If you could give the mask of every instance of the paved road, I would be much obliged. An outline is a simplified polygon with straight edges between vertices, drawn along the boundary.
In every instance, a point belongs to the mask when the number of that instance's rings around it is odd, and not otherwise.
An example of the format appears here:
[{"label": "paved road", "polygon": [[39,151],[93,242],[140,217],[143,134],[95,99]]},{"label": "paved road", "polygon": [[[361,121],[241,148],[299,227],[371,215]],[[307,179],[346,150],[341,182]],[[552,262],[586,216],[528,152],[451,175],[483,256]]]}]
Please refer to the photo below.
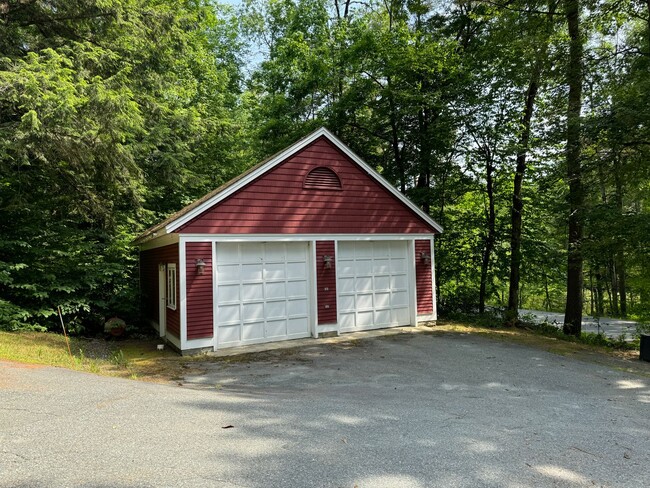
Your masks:
[{"label": "paved road", "polygon": [[0,363],[0,487],[247,487],[251,488],[294,487],[370,488],[393,487],[503,487],[507,488],[583,486],[630,487],[650,486],[650,376],[638,376],[516,345],[470,335],[404,334],[365,341],[304,347],[297,351],[262,353],[249,362],[215,362],[207,364],[203,373],[188,376],[180,387],[101,377],[60,369]]},{"label": "paved road", "polygon": [[[629,320],[604,317],[597,319],[593,317],[584,315],[582,322],[582,332],[602,333],[611,338],[618,338],[622,335],[625,335],[625,339],[629,341],[634,339],[636,332],[637,322]],[[545,322],[556,325],[561,328],[564,322],[564,313],[550,312],[536,310],[520,309],[520,317],[526,316],[533,317],[536,321],[541,323]]]}]

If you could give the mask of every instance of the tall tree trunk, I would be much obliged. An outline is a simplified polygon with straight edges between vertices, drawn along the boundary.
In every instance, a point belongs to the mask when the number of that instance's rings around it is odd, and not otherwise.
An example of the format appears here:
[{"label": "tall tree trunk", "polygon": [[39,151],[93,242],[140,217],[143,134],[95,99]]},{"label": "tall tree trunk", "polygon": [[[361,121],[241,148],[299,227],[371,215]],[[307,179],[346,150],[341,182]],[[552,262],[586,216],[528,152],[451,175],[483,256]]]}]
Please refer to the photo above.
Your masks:
[{"label": "tall tree trunk", "polygon": [[609,268],[611,287],[611,296],[610,294],[611,302],[611,315],[615,316],[619,316],[618,288],[616,264],[615,263],[614,258],[612,258],[609,264]]},{"label": "tall tree trunk", "polygon": [[[624,249],[625,243],[622,239],[618,244],[619,248],[614,259],[615,264],[620,302],[620,316],[624,318],[627,316],[627,298],[626,289],[625,268]],[[620,154],[617,154],[614,160],[615,201],[619,217],[622,218],[623,214],[623,184],[622,180]]]},{"label": "tall tree trunk", "polygon": [[597,316],[602,317],[604,314],[604,293],[602,283],[602,276],[600,272],[597,272],[595,276],[596,282],[596,312]]},{"label": "tall tree trunk", "polygon": [[579,0],[564,0],[568,30],[570,40],[567,73],[567,81],[569,89],[567,117],[567,146],[566,150],[567,174],[569,185],[568,253],[567,280],[567,293],[563,331],[567,334],[577,336],[581,334],[583,287],[583,261],[582,250],[583,228],[583,190],[581,168],[581,143],[580,139],[581,127],[581,107],[583,78],[582,67],[582,57],[583,43],[580,30],[580,5]]},{"label": "tall tree trunk", "polygon": [[485,244],[481,268],[481,276],[479,296],[479,312],[482,314],[485,310],[485,306],[487,287],[487,282],[491,256],[494,247],[496,228],[495,222],[496,220],[494,192],[494,185],[493,176],[494,168],[491,151],[486,146],[486,188],[488,199],[488,208],[487,223],[488,231],[485,240]]},{"label": "tall tree trunk", "polygon": [[534,111],[535,101],[538,92],[541,75],[545,61],[553,17],[557,5],[554,1],[549,4],[549,12],[547,20],[547,36],[544,40],[534,64],[525,98],[524,111],[521,121],[521,130],[515,168],[514,183],[511,214],[510,265],[509,289],[508,302],[506,314],[506,325],[515,325],[518,320],[518,311],[520,280],[523,202],[522,195],[522,190],[526,167],[526,163],[529,146],[532,116]]}]

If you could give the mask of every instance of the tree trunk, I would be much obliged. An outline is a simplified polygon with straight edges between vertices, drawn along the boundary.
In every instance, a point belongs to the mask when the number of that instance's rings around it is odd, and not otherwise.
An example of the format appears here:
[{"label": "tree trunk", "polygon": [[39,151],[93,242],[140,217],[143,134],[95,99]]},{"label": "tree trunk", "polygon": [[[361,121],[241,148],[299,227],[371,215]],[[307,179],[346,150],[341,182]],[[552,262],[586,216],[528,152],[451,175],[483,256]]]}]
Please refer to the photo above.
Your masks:
[{"label": "tree trunk", "polygon": [[[522,190],[526,167],[526,163],[529,146],[532,116],[534,111],[535,101],[538,92],[541,75],[545,61],[549,37],[547,36],[544,40],[534,64],[525,98],[524,111],[521,121],[521,132],[519,138],[519,148],[517,153],[511,214],[510,265],[509,291],[506,315],[506,325],[515,325],[518,320],[518,311],[520,280],[521,254],[522,218],[523,205]],[[557,3],[553,2],[549,6],[549,14],[547,20],[547,31],[549,35]]]},{"label": "tree trunk", "polygon": [[486,147],[487,154],[486,161],[486,188],[488,199],[488,223],[487,221],[488,232],[485,239],[485,245],[482,259],[481,274],[479,297],[479,313],[484,313],[485,307],[488,274],[491,256],[494,247],[495,239],[496,227],[495,223],[496,219],[494,195],[494,185],[493,176],[494,168],[491,153]]},{"label": "tree trunk", "polygon": [[596,282],[596,312],[597,316],[602,317],[604,314],[604,293],[602,285],[602,277],[601,273],[597,272],[595,276]]},{"label": "tree trunk", "polygon": [[[614,258],[620,303],[620,316],[624,318],[627,316],[627,301],[626,290],[625,267],[624,252],[625,240],[620,240],[618,244],[619,249]],[[620,155],[617,154],[614,160],[615,200],[619,218],[623,218],[623,184],[622,180]]]},{"label": "tree trunk", "polygon": [[611,292],[610,296],[611,300],[611,316],[619,316],[618,288],[617,275],[616,265],[613,257],[610,261],[609,269],[611,286]]},{"label": "tree trunk", "polygon": [[567,71],[567,83],[569,88],[567,118],[567,146],[566,150],[567,174],[569,185],[568,253],[567,280],[567,293],[563,331],[567,334],[577,336],[581,334],[583,286],[583,261],[582,250],[583,228],[583,191],[581,169],[581,143],[580,139],[581,127],[581,107],[583,75],[582,70],[582,57],[583,43],[580,30],[580,7],[579,0],[564,0],[569,36],[569,55]]}]

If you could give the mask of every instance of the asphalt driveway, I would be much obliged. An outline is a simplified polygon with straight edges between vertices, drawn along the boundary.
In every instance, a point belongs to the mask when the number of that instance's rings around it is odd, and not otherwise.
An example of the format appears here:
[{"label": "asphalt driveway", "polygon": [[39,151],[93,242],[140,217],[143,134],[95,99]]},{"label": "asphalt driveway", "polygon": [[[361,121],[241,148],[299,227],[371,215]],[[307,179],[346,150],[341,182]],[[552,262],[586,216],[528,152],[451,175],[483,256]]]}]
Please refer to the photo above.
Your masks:
[{"label": "asphalt driveway", "polygon": [[650,378],[473,335],[403,335],[259,354],[252,358],[225,359],[204,365],[204,372],[186,377],[179,385],[163,385],[101,377],[60,369],[0,363],[0,487],[160,487],[165,486],[218,487],[429,487],[650,486]]}]

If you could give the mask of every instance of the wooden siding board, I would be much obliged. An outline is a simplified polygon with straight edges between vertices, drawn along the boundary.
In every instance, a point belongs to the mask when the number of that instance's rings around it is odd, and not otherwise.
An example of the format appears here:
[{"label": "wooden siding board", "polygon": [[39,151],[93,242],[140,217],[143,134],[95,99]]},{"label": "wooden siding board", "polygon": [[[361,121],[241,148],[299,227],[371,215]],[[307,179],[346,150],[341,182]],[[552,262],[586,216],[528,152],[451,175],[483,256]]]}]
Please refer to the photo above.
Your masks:
[{"label": "wooden siding board", "polygon": [[[187,336],[188,340],[213,337],[213,312],[212,255],[212,244],[208,242],[186,242],[186,276]],[[205,262],[204,275],[198,275],[196,268],[196,259],[201,259]]]},{"label": "wooden siding board", "polygon": [[[334,241],[316,241],[316,248],[317,286],[317,308],[318,324],[331,324],[337,322],[336,283],[336,266],[335,245]],[[332,257],[331,268],[325,268],[323,256],[328,255]]]},{"label": "wooden siding board", "polygon": [[[178,244],[173,244],[140,252],[140,258],[141,288],[142,300],[142,312],[145,317],[158,323],[159,321],[159,281],[158,268],[159,264],[176,264],[178,269],[179,257]],[[177,285],[176,310],[166,308],[166,330],[180,339],[180,279],[177,279]]]},{"label": "wooden siding board", "polygon": [[[179,228],[175,232],[188,233],[248,234],[273,233],[311,233],[318,234],[337,233],[352,234],[367,233],[413,233],[432,234],[434,230],[402,202],[370,177],[350,159],[325,138],[320,138],[226,199]],[[312,170],[320,166],[325,166],[335,171],[341,180],[343,190],[334,191],[303,188],[304,177]]]},{"label": "wooden siding board", "polygon": [[420,257],[422,253],[426,253],[432,257],[431,241],[427,239],[417,239],[415,243],[416,277],[417,315],[424,315],[433,313],[433,289],[431,267],[431,263],[423,261]]}]

